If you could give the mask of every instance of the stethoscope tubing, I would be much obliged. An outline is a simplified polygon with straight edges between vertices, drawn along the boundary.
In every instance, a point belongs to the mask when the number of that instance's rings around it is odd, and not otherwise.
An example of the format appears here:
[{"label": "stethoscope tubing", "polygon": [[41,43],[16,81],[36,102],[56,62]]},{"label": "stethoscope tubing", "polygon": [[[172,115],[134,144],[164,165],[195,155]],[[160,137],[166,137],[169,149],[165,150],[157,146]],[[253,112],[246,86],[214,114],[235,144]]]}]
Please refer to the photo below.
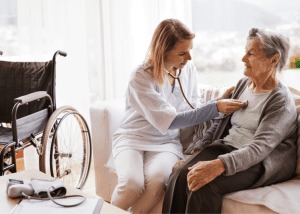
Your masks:
[{"label": "stethoscope tubing", "polygon": [[[181,73],[181,69],[179,70],[179,74],[176,76],[173,75],[165,69],[165,70],[170,76],[176,80],[177,78],[182,94],[186,101],[190,106],[192,109],[196,109],[193,106],[188,100],[185,95],[182,87],[181,82],[179,77]],[[232,115],[234,113],[231,113],[224,116],[224,117],[212,119],[215,120],[222,120]],[[246,106],[242,108],[245,109],[248,107],[248,100],[246,100],[243,102],[245,105]]]},{"label": "stethoscope tubing", "polygon": [[184,93],[183,90],[180,79],[179,77],[181,73],[181,68],[178,75],[179,76],[175,76],[173,75],[165,69],[165,70],[170,76],[176,80],[177,79],[181,90],[182,94],[184,97],[186,101],[190,106],[192,109],[195,109],[191,103],[189,102]]}]

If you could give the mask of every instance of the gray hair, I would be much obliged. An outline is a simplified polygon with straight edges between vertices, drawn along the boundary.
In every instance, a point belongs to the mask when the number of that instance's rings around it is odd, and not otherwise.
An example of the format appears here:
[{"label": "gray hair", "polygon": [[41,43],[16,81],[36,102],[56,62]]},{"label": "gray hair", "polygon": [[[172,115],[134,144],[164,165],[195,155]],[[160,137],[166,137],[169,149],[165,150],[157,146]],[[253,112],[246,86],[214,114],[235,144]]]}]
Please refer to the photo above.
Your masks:
[{"label": "gray hair", "polygon": [[275,67],[276,71],[277,71],[281,72],[287,62],[290,47],[289,40],[288,38],[283,36],[280,34],[275,33],[255,28],[252,28],[249,32],[249,34],[247,38],[247,40],[256,38],[260,40],[261,44],[261,48],[262,50],[268,58],[270,58],[276,54],[279,54],[279,61]]}]

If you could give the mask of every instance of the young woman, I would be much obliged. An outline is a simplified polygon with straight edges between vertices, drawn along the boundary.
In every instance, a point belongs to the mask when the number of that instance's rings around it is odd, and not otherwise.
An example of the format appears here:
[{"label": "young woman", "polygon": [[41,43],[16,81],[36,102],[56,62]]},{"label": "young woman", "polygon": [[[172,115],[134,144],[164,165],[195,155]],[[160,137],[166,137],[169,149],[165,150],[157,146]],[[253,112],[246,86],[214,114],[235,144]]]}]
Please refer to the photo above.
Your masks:
[{"label": "young woman", "polygon": [[[195,66],[190,62],[191,58],[190,51],[193,45],[194,34],[180,21],[172,19],[162,21],[155,30],[145,63],[137,67],[131,74],[126,94],[126,110],[122,124],[113,136],[113,155],[118,177],[118,184],[113,193],[111,203],[116,206],[134,213],[147,213],[163,198],[165,186],[173,167],[179,159],[183,158],[182,147],[179,141],[179,129],[201,123],[219,116],[219,112],[227,114],[235,111],[244,106],[241,101],[231,100],[221,100],[225,98],[229,98],[234,88],[231,88],[221,97],[203,105],[200,104],[197,92],[197,74]],[[183,91],[187,99],[195,109],[190,106],[185,99],[178,83],[171,75],[179,76]]]}]

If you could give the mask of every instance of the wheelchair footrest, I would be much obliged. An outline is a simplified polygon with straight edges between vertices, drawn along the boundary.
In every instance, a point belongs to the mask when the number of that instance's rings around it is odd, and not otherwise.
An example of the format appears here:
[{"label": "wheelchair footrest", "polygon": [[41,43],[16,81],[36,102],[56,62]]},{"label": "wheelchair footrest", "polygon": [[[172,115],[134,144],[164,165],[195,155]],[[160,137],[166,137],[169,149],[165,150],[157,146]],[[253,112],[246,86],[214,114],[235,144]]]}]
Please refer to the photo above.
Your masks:
[{"label": "wheelchair footrest", "polygon": [[36,149],[36,143],[32,140],[30,140],[31,145],[33,145]]},{"label": "wheelchair footrest", "polygon": [[4,172],[11,169],[15,167],[15,164],[10,164],[4,167],[3,168],[3,172]]},{"label": "wheelchair footrest", "polygon": [[[2,149],[0,153],[0,176],[2,176],[5,171],[10,170],[12,172],[16,172],[16,166],[15,151],[15,147],[16,143],[15,142],[11,142],[11,143],[5,145]],[[4,155],[6,154],[6,150],[9,148],[10,148],[10,152],[12,157],[12,164],[4,164]]]}]

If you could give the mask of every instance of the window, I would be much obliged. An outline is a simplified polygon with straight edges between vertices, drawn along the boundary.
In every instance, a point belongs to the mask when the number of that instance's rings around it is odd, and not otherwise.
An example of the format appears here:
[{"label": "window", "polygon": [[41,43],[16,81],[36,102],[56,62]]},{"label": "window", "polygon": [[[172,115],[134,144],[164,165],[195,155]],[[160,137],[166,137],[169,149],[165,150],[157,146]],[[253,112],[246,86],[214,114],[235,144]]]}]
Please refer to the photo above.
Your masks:
[{"label": "window", "polygon": [[[297,0],[289,0],[285,1],[275,0],[264,0],[266,1],[254,0],[192,0],[192,12],[193,30],[196,35],[194,43],[193,59],[199,73],[199,82],[203,84],[228,86],[236,84],[239,79],[243,77],[244,64],[241,60],[244,54],[247,36],[250,29],[254,27],[262,29],[269,29],[280,33],[290,38],[290,57],[300,53],[300,2]],[[289,69],[290,65],[290,60],[284,72],[278,77],[291,86],[300,90],[300,84],[295,81],[300,79],[300,69]]]},{"label": "window", "polygon": [[5,55],[9,55],[11,56],[16,55],[16,52],[18,47],[17,38],[17,30],[18,26],[17,21],[17,0],[5,1],[7,0],[0,0],[0,49],[1,51],[8,50],[6,51],[5,51]]}]

